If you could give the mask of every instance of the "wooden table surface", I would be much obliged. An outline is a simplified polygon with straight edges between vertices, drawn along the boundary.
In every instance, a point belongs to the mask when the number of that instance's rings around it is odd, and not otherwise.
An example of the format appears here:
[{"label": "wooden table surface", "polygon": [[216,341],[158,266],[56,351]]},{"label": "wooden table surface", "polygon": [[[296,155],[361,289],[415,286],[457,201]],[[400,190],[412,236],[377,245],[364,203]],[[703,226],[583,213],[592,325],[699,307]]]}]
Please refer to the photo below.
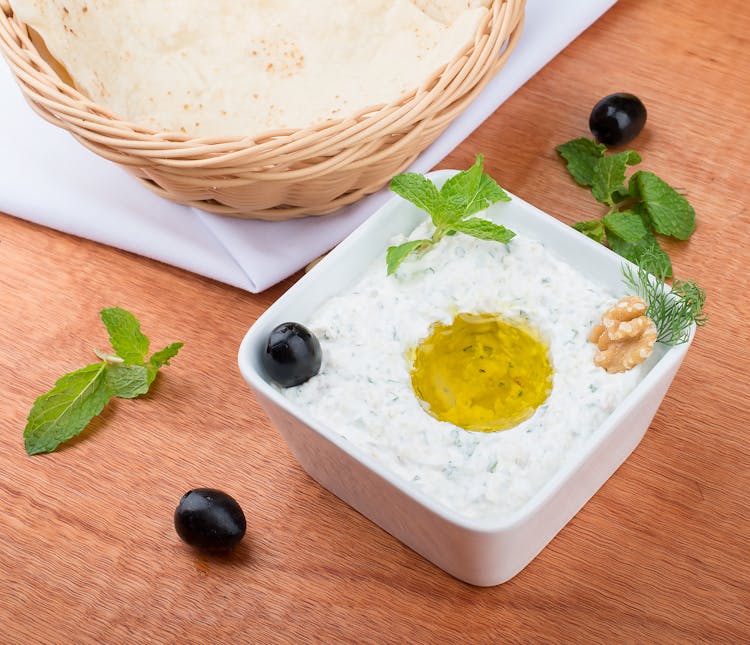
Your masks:
[{"label": "wooden table surface", "polygon": [[[647,128],[631,146],[643,153],[643,165],[684,190],[697,211],[698,229],[689,242],[668,245],[678,276],[697,279],[708,291],[709,324],[700,332],[643,442],[612,478],[526,569],[503,586],[481,589],[460,583],[424,560],[313,482],[297,465],[247,389],[236,367],[236,349],[247,328],[298,276],[256,296],[149,260],[0,214],[0,379],[5,388],[0,404],[0,642],[354,642],[569,641],[748,642],[750,638],[750,418],[749,409],[750,300],[745,291],[750,260],[750,219],[747,208],[750,101],[750,11],[743,0],[623,0],[538,74],[439,166],[466,167],[476,152],[485,152],[488,170],[505,187],[568,223],[600,213],[590,196],[571,182],[554,152],[554,145],[587,133],[588,113],[597,99],[613,91],[631,91],[644,99],[650,114]],[[22,432],[31,402],[64,372],[89,362],[91,347],[107,345],[97,311],[114,304],[135,312],[155,345],[182,339],[186,346],[144,400],[113,402],[83,436],[55,454],[30,458],[23,451]],[[177,539],[171,518],[181,494],[194,486],[216,486],[236,496],[250,521],[247,538],[231,557],[200,557]]]}]

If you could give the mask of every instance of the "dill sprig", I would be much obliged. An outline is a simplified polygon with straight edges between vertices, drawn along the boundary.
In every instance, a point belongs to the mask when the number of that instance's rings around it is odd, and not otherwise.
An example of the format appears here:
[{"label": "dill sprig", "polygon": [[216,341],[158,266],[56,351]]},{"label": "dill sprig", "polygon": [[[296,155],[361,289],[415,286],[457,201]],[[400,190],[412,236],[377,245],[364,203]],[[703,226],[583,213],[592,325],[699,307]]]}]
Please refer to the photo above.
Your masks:
[{"label": "dill sprig", "polygon": [[706,298],[705,291],[693,280],[674,280],[670,291],[664,281],[665,275],[652,275],[640,265],[635,271],[630,265],[623,265],[622,271],[625,282],[632,290],[634,295],[641,297],[647,304],[646,315],[655,323],[658,335],[656,340],[671,346],[688,342],[692,325],[703,326],[707,323],[707,316],[703,311]]}]

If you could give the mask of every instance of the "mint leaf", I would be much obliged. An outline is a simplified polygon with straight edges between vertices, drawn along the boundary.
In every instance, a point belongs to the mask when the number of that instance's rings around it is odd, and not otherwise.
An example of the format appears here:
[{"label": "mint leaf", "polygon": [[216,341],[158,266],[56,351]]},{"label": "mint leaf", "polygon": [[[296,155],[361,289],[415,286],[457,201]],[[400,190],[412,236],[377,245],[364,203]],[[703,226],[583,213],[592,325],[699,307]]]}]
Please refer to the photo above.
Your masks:
[{"label": "mint leaf", "polygon": [[28,416],[27,424],[24,431],[24,440],[26,452],[30,455],[53,451],[61,443],[79,434],[95,416],[99,414],[110,399],[111,395],[106,383],[106,362],[101,362],[90,365],[61,377],[51,390],[36,399]]},{"label": "mint leaf", "polygon": [[620,238],[625,242],[634,243],[646,238],[650,233],[645,224],[641,215],[635,211],[631,210],[629,211],[615,212],[604,215],[603,222],[608,234],[613,234]]},{"label": "mint leaf", "polygon": [[457,173],[451,177],[445,182],[440,190],[440,196],[450,207],[453,212],[452,215],[459,218],[463,216],[468,201],[471,201],[472,197],[478,193],[483,172],[483,155],[477,155],[474,164],[468,169]]},{"label": "mint leaf", "polygon": [[567,163],[567,168],[575,181],[582,186],[592,186],[593,174],[594,167],[598,159],[602,158],[607,149],[603,144],[598,144],[594,140],[582,137],[570,141],[560,145],[555,148],[558,153],[564,158]]},{"label": "mint leaf", "polygon": [[169,345],[153,354],[146,365],[148,372],[148,386],[152,383],[160,367],[170,364],[170,359],[176,356],[183,343],[177,342]]},{"label": "mint leaf", "polygon": [[610,249],[652,274],[667,277],[672,277],[672,267],[670,259],[666,252],[662,249],[653,235],[649,232],[646,236],[635,242],[629,242],[612,233],[607,233],[607,242]]},{"label": "mint leaf", "polygon": [[612,196],[615,191],[620,192],[625,182],[625,173],[626,165],[634,165],[641,162],[641,157],[635,151],[626,151],[603,157],[597,160],[593,169],[591,191],[596,200],[614,208],[615,204]]},{"label": "mint leaf", "polygon": [[448,179],[443,185],[440,191],[440,195],[446,205],[449,214],[447,222],[452,224],[487,208],[492,204],[499,201],[511,201],[509,197],[493,178],[483,172],[483,155],[478,154],[474,164],[468,170],[460,172]]},{"label": "mint leaf", "polygon": [[630,186],[630,192],[638,194],[643,201],[654,230],[658,233],[671,236],[681,240],[688,239],[695,229],[696,223],[695,211],[686,199],[653,173],[644,171],[638,171],[631,177]]},{"label": "mint leaf", "polygon": [[110,337],[110,343],[117,354],[128,364],[143,364],[149,349],[149,339],[141,333],[139,321],[130,313],[118,307],[102,309],[100,313],[102,321],[107,329]]},{"label": "mint leaf", "polygon": [[495,241],[507,244],[515,236],[514,232],[501,225],[496,224],[488,220],[480,218],[472,218],[457,222],[453,225],[456,231],[484,240]]},{"label": "mint leaf", "polygon": [[423,239],[410,241],[397,246],[393,246],[388,248],[386,256],[387,266],[387,275],[393,274],[406,258],[410,254],[421,248],[427,248],[433,244],[432,240]]},{"label": "mint leaf", "polygon": [[164,365],[170,365],[169,361],[178,354],[179,350],[184,344],[180,342],[173,343],[154,353],[149,360],[150,364],[154,365],[157,369]]},{"label": "mint leaf", "polygon": [[592,220],[588,221],[584,221],[573,224],[572,227],[598,243],[603,243],[604,239],[604,227],[601,221],[597,220]]},{"label": "mint leaf", "polygon": [[112,395],[122,398],[134,398],[148,391],[151,380],[149,380],[149,372],[146,366],[142,365],[115,364],[107,364],[106,375],[106,383]]},{"label": "mint leaf", "polygon": [[433,224],[437,227],[445,218],[445,205],[435,184],[424,176],[417,173],[403,173],[393,177],[390,186],[392,191],[416,205],[430,214]]}]

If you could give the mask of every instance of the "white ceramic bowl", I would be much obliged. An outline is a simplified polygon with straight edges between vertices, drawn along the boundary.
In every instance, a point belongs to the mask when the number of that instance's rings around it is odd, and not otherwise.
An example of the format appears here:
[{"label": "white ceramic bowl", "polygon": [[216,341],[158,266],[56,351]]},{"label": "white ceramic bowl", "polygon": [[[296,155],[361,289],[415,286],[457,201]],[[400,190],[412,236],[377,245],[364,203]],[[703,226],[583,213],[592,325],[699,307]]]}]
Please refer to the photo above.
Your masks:
[{"label": "white ceramic bowl", "polygon": [[[270,330],[285,321],[305,322],[324,301],[351,285],[388,246],[393,235],[409,232],[426,216],[424,212],[395,196],[319,263],[258,319],[247,333],[239,349],[239,368],[258,400],[300,464],[312,478],[407,545],[456,578],[475,585],[492,586],[508,580],[529,563],[617,469],[640,442],[689,348],[689,343],[669,348],[657,347],[659,356],[645,377],[592,436],[583,450],[574,455],[521,509],[501,519],[466,519],[416,490],[339,435],[334,428],[313,420],[301,407],[291,402],[267,379],[259,362]],[[502,210],[502,222],[516,232],[538,240],[584,274],[617,292],[622,291],[622,258],[518,198],[513,196],[511,202],[494,205]],[[443,170],[429,175],[438,183],[453,173]]]}]

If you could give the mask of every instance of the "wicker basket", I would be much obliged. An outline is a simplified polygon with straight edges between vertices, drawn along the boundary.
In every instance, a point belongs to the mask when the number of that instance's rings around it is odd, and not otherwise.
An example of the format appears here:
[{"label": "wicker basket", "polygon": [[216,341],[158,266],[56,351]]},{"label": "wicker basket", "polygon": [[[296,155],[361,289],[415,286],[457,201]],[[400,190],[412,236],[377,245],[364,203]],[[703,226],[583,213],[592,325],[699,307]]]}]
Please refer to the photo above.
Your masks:
[{"label": "wicker basket", "polygon": [[303,130],[272,131],[253,138],[190,138],[182,134],[155,132],[124,120],[85,97],[70,85],[65,73],[50,58],[45,48],[14,15],[8,0],[0,0],[0,46],[20,87],[34,110],[48,121],[69,131],[78,141],[97,154],[124,167],[156,193],[170,200],[226,215],[267,220],[280,220],[328,213],[384,186],[392,176],[407,167],[447,126],[469,104],[504,63],[517,42],[521,28],[525,0],[493,0],[490,12],[479,28],[474,43],[416,90],[398,102],[370,109],[345,120]]}]

